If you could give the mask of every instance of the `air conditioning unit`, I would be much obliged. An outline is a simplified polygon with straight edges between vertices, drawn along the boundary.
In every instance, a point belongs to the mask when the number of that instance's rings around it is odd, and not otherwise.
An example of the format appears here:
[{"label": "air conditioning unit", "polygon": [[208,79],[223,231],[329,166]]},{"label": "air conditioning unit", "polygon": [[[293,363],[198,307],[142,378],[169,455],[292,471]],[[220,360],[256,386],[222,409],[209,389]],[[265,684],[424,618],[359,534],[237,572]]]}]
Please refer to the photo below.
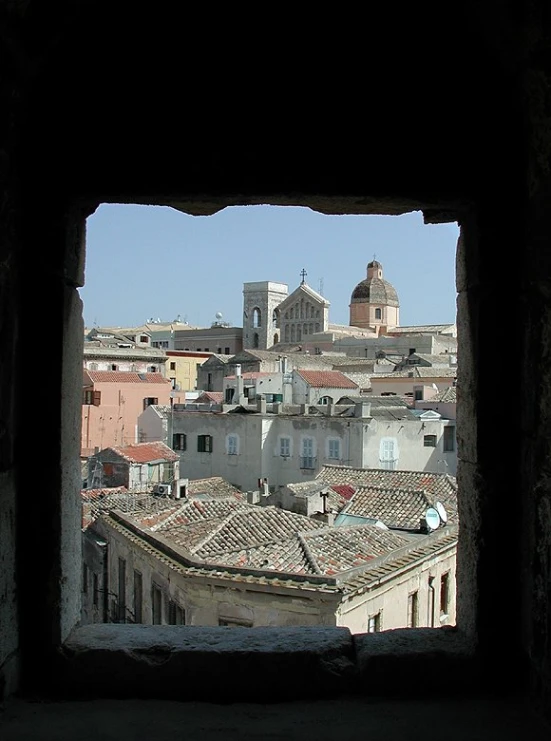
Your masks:
[{"label": "air conditioning unit", "polygon": [[159,483],[154,485],[153,493],[159,496],[170,496],[171,485],[167,483]]}]

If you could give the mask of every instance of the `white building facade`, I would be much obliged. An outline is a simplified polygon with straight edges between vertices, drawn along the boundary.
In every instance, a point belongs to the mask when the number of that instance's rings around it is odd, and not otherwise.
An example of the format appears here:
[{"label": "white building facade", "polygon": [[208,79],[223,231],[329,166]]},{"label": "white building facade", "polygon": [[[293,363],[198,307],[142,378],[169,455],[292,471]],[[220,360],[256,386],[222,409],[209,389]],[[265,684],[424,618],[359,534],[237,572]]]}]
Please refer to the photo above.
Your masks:
[{"label": "white building facade", "polygon": [[192,479],[220,475],[244,491],[258,488],[258,478],[268,478],[270,487],[279,487],[296,481],[313,479],[324,464],[331,463],[363,468],[381,468],[455,474],[457,469],[455,421],[443,419],[438,413],[427,411],[424,416],[401,407],[376,409],[368,404],[359,404],[354,407],[335,405],[317,408],[309,407],[304,414],[299,406],[293,413],[284,413],[285,405],[273,405],[280,413],[249,411],[240,412],[184,411],[171,412],[155,406],[148,407],[138,418],[140,440],[163,440],[180,454],[180,475]]}]

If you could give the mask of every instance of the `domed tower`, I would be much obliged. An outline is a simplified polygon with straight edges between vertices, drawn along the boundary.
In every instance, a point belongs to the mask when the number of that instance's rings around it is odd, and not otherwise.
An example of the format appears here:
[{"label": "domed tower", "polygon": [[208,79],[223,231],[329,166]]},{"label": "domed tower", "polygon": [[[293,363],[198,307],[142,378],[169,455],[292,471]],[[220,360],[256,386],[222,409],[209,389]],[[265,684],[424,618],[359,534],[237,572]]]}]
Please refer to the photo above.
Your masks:
[{"label": "domed tower", "polygon": [[350,307],[350,325],[364,329],[399,326],[399,302],[397,292],[389,282],[383,279],[383,271],[381,263],[373,259],[367,266],[367,278],[359,283],[352,292]]}]

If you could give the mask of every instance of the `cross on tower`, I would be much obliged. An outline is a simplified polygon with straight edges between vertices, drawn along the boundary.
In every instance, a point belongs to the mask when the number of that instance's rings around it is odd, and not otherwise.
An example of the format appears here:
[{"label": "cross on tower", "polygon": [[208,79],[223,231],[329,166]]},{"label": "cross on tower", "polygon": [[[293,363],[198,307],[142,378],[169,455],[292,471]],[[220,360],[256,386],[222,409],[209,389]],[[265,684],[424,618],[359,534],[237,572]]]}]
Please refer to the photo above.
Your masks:
[{"label": "cross on tower", "polygon": [[305,278],[307,274],[306,269],[305,271],[304,267],[300,273],[302,280],[301,279],[301,284],[304,284],[305,282]]}]

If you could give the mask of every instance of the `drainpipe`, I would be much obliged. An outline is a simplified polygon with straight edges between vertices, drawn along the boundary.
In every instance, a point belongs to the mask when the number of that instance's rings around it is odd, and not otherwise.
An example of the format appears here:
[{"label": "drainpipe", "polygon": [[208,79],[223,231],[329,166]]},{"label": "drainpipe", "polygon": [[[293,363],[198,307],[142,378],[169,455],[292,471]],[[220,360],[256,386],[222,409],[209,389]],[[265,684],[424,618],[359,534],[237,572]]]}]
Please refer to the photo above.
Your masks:
[{"label": "drainpipe", "polygon": [[104,550],[103,569],[103,579],[104,583],[103,596],[103,623],[108,623],[109,607],[109,602],[108,597],[109,597],[108,574],[108,552],[107,543],[101,546]]},{"label": "drainpipe", "polygon": [[435,589],[434,585],[435,577],[429,575],[429,619],[430,627],[435,627]]}]

